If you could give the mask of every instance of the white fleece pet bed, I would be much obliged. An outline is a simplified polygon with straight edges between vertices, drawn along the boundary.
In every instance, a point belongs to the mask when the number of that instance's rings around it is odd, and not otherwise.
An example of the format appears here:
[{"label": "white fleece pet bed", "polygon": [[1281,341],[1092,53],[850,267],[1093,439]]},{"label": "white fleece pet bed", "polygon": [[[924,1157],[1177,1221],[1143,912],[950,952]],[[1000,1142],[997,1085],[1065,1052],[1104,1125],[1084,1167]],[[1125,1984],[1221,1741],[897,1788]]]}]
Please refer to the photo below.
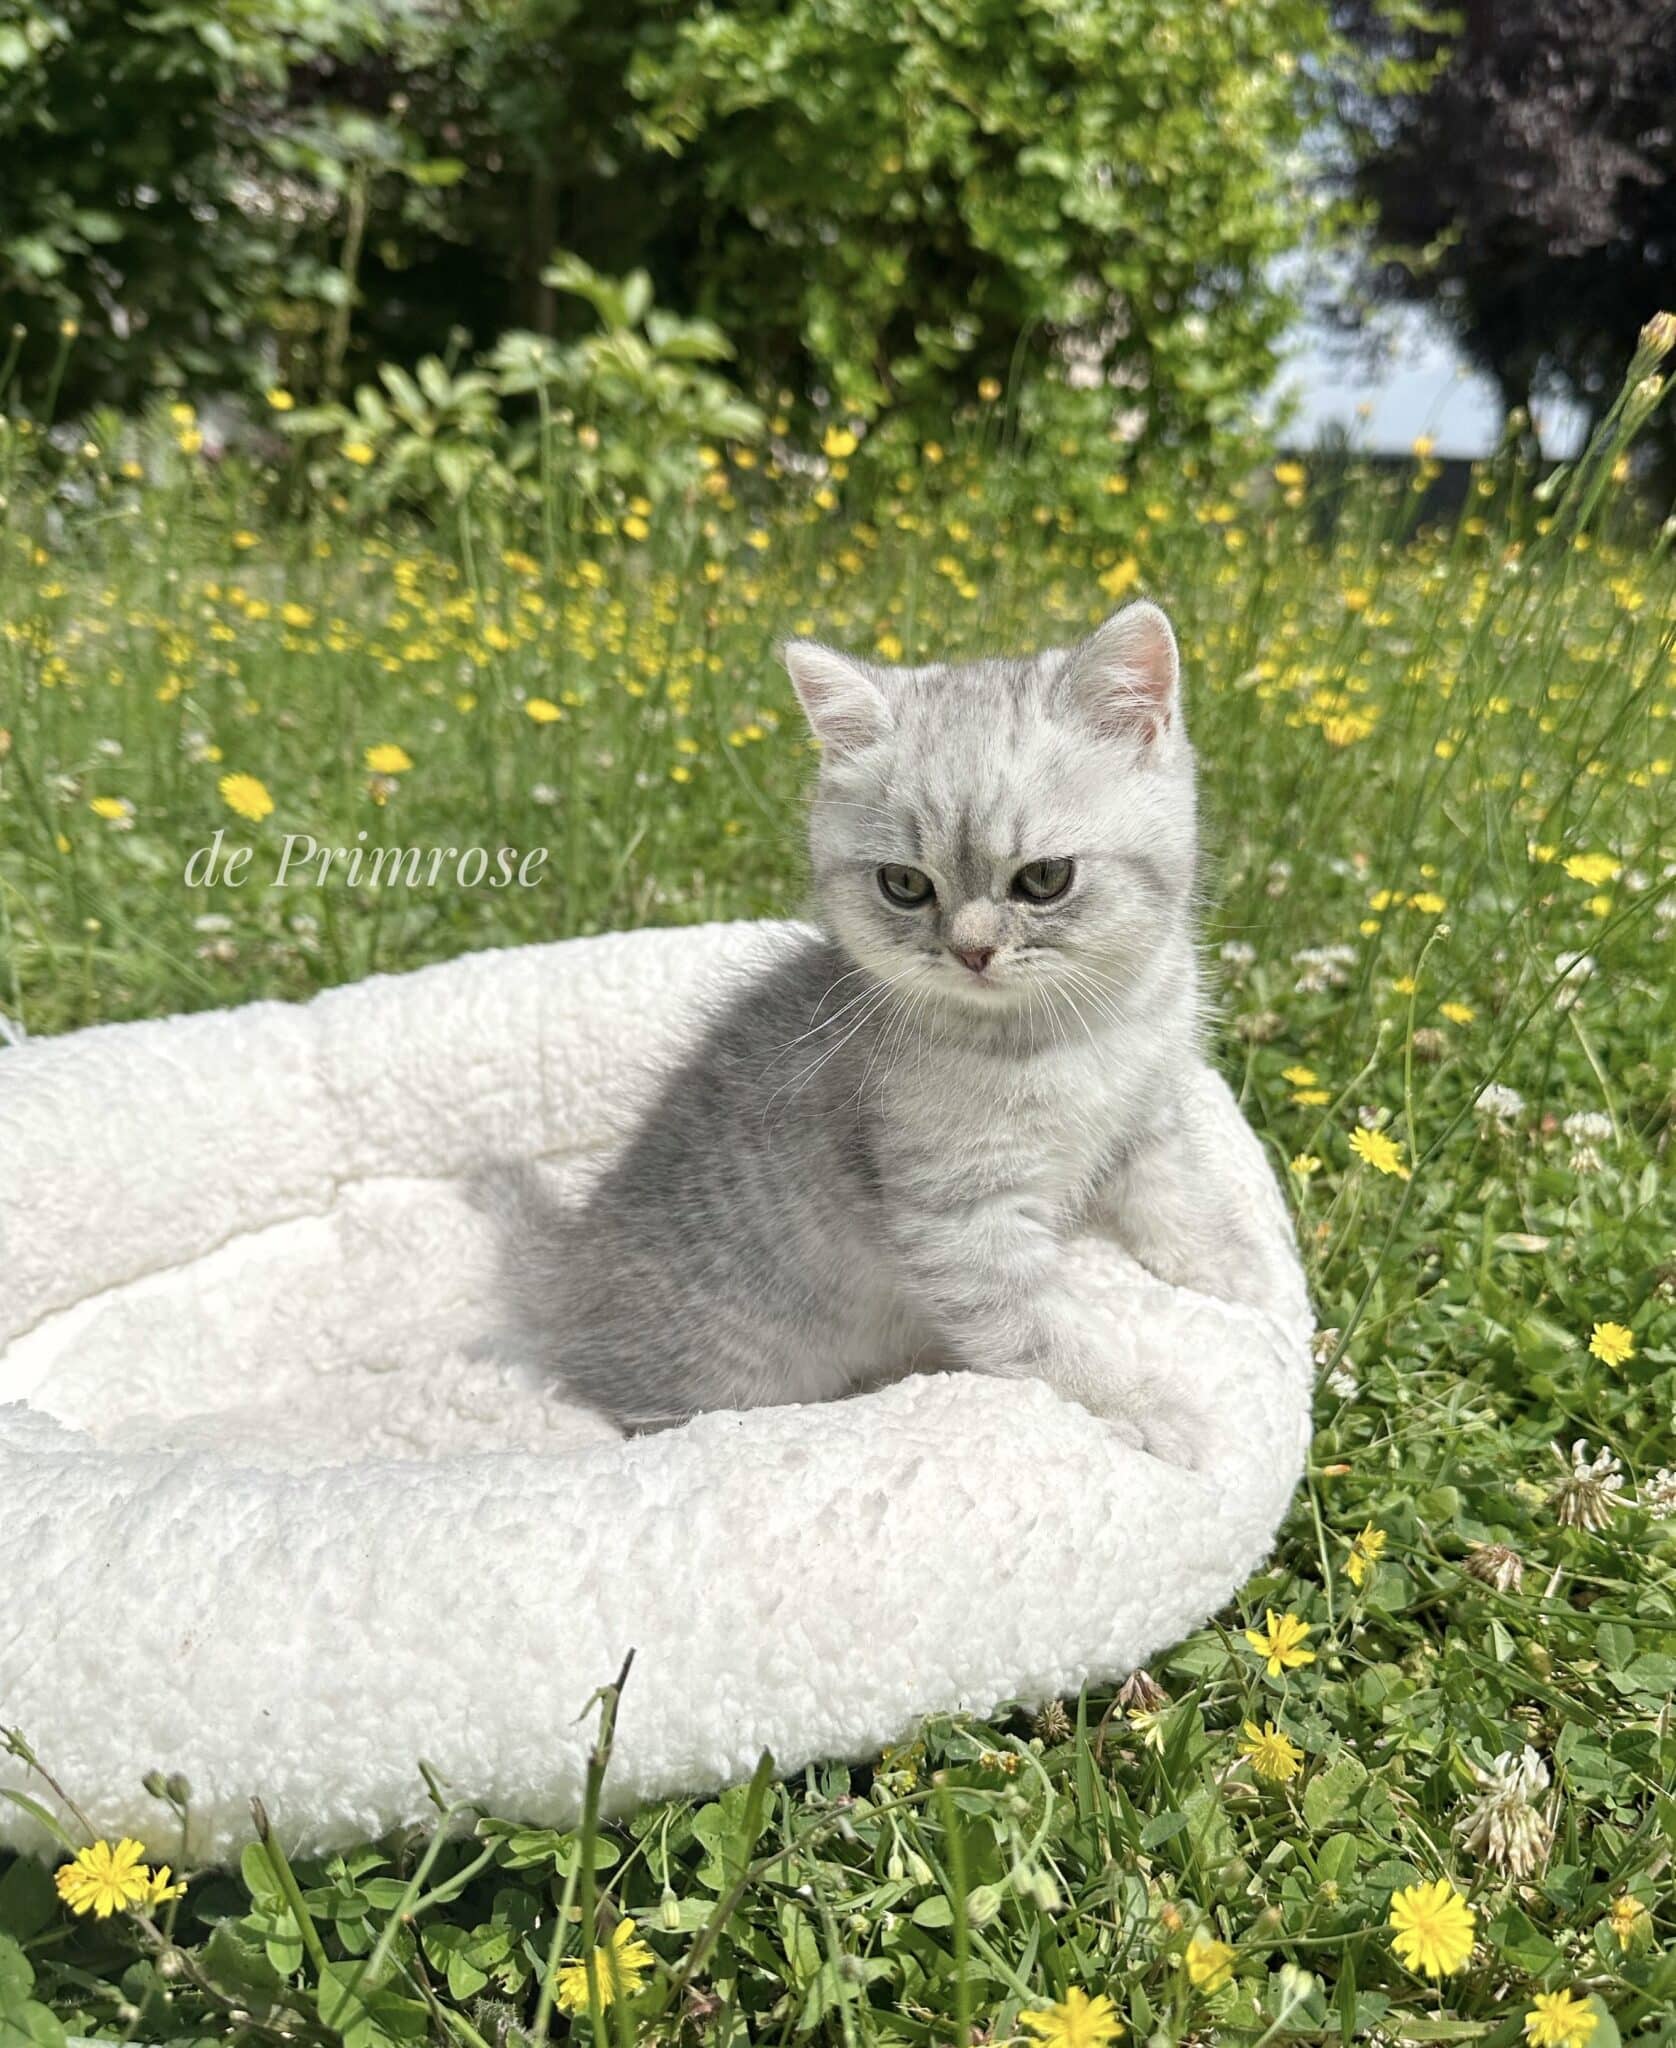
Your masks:
[{"label": "white fleece pet bed", "polygon": [[[573,1176],[611,1148],[716,987],[786,937],[787,927],[740,925],[626,935],[490,954],[332,991],[313,1001],[101,1028],[0,1053],[0,1725],[20,1728],[102,1832],[158,1835],[164,1814],[140,1784],[154,1766],[192,1781],[195,1859],[224,1856],[249,1836],[253,1792],[295,1846],[339,1846],[430,1815],[421,1758],[460,1796],[527,1821],[567,1823],[579,1813],[594,1691],[635,1651],[609,1787],[613,1807],[740,1779],[767,1747],[781,1769],[874,1753],[927,1713],[1039,1700],[1124,1674],[1201,1622],[1263,1558],[1298,1477],[1307,1434],[1309,1317],[1303,1287],[1279,1322],[1157,1282],[1108,1245],[1085,1250],[1087,1282],[1124,1311],[1122,1339],[1200,1381],[1218,1421],[1195,1472],[1157,1462],[1037,1383],[919,1376],[835,1405],[711,1414],[678,1431],[628,1441],[562,1401],[495,1338],[488,1227],[461,1196],[462,1176],[489,1154],[536,1157]],[[1289,1223],[1257,1143],[1217,1082],[1230,1159],[1263,1230],[1289,1247]],[[0,1800],[0,1842],[45,1847],[36,1824]],[[0,1757],[0,1783],[43,1793],[22,1766]]]}]

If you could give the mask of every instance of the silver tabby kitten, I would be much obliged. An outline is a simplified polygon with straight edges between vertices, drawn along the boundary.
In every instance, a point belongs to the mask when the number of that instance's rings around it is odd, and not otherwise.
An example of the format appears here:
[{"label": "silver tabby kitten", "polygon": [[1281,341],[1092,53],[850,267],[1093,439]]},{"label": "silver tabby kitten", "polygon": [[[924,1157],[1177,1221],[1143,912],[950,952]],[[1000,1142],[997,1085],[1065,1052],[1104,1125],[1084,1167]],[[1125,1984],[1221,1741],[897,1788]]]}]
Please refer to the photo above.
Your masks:
[{"label": "silver tabby kitten", "polygon": [[1194,762],[1181,717],[1175,636],[1156,605],[1134,603],[1077,645],[1021,658],[898,669],[799,641],[783,657],[823,754],[808,830],[821,928],[734,997],[675,1071],[623,1153],[573,1212],[542,1198],[532,1176],[490,1198],[509,1224],[508,1267],[518,1308],[574,1395],[631,1428],[659,1426],[711,1409],[827,1399],[917,1365],[1040,1377],[1162,1454],[1190,1463],[1196,1424],[1178,1387],[1119,1383],[1065,1264],[1068,1236],[1106,1229],[1159,1277],[1267,1305],[1287,1287],[1246,1236],[1183,1086],[1200,1066],[1192,911],[1196,852]]}]

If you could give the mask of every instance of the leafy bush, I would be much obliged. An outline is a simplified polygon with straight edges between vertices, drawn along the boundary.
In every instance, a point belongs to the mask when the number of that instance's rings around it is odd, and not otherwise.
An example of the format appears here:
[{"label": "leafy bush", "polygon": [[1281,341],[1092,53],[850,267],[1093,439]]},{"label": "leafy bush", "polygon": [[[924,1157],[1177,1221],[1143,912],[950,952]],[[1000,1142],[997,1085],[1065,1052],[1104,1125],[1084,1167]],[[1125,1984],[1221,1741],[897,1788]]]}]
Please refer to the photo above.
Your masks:
[{"label": "leafy bush", "polygon": [[[522,330],[504,335],[481,367],[457,375],[437,356],[422,357],[413,376],[395,364],[380,365],[377,383],[361,385],[351,407],[332,405],[283,414],[285,430],[301,438],[335,434],[341,459],[366,472],[362,496],[377,504],[463,499],[478,484],[501,496],[541,497],[558,472],[591,500],[641,493],[652,503],[697,480],[700,446],[707,438],[754,442],[763,429],[762,414],[708,366],[732,356],[728,339],[710,322],[682,319],[653,305],[651,279],[641,270],[620,281],[602,277],[578,257],[565,254],[543,274],[553,289],[576,295],[595,308],[603,328],[568,346]],[[504,400],[534,400],[534,416],[503,410]]]},{"label": "leafy bush", "polygon": [[734,337],[750,390],[938,421],[983,378],[1057,386],[1048,409],[1178,445],[1205,442],[1242,420],[1287,312],[1271,264],[1320,214],[1295,161],[1319,64],[1333,52],[1323,1],[989,0],[959,10],[927,0],[456,0],[432,9],[391,11],[361,0],[254,0],[236,10],[96,0],[7,0],[16,20],[0,29],[0,320],[27,325],[38,378],[62,318],[84,328],[70,367],[72,404],[168,384],[265,383],[274,368],[304,397],[330,399],[379,363],[488,347],[513,327],[562,343],[579,329],[546,267],[557,243],[612,273],[644,268],[662,303],[703,316]]}]

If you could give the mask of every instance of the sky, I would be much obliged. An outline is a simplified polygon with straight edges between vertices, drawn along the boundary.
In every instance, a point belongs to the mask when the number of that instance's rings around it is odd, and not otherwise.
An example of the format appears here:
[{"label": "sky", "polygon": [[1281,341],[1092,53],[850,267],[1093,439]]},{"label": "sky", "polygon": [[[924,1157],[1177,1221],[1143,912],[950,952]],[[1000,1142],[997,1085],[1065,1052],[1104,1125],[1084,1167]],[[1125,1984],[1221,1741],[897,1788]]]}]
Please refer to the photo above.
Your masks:
[{"label": "sky", "polygon": [[[1476,458],[1491,453],[1501,433],[1502,408],[1494,381],[1469,367],[1444,327],[1424,308],[1395,306],[1380,309],[1378,343],[1346,344],[1322,324],[1304,319],[1296,329],[1271,400],[1296,399],[1296,415],[1279,437],[1288,448],[1307,451],[1317,445],[1325,428],[1341,423],[1356,446],[1377,454],[1406,454],[1417,436],[1430,435],[1439,458]],[[1536,425],[1545,457],[1567,460],[1579,450],[1582,434],[1581,415],[1561,402],[1538,407]]]}]

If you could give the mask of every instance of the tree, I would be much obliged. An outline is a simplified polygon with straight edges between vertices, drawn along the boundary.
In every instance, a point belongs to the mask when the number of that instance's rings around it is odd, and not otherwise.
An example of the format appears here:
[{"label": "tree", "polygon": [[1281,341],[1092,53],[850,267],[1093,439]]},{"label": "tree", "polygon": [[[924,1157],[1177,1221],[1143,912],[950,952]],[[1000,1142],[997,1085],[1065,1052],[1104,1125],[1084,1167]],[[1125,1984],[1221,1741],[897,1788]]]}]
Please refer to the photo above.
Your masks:
[{"label": "tree", "polygon": [[1345,35],[1384,68],[1385,93],[1375,102],[1353,91],[1344,107],[1357,158],[1355,176],[1388,254],[1382,279],[1404,295],[1436,304],[1513,405],[1558,381],[1595,416],[1611,401],[1640,327],[1653,311],[1676,303],[1676,7],[1667,0],[1464,0],[1457,16],[1440,17],[1391,0],[1335,0],[1335,18]]}]

